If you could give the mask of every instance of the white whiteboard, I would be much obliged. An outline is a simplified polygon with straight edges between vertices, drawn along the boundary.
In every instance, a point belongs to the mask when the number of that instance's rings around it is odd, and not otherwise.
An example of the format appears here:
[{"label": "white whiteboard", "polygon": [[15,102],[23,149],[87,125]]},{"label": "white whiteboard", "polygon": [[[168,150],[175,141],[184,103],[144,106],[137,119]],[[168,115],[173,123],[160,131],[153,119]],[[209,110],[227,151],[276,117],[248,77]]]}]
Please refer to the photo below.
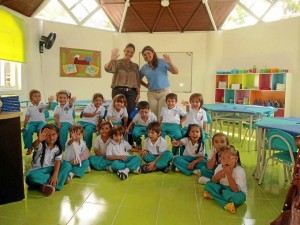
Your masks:
[{"label": "white whiteboard", "polygon": [[[163,58],[163,54],[167,54],[170,55],[172,62],[178,69],[179,73],[174,75],[169,72],[169,76],[170,86],[171,91],[175,93],[191,93],[192,83],[192,64],[193,52],[156,52],[158,57],[159,58]],[[143,57],[141,51],[139,54],[139,64],[140,68],[146,63]],[[146,88],[142,86],[141,91],[147,91],[147,89]],[[143,81],[146,81],[145,77]]]}]

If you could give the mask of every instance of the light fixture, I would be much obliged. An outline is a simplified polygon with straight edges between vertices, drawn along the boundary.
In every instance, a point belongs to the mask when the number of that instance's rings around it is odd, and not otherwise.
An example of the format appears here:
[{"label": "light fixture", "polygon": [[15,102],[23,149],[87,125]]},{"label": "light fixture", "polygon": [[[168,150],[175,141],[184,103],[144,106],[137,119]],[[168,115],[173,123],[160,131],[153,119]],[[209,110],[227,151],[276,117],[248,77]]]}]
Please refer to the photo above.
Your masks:
[{"label": "light fixture", "polygon": [[168,7],[169,5],[169,0],[161,0],[161,5],[164,7]]}]

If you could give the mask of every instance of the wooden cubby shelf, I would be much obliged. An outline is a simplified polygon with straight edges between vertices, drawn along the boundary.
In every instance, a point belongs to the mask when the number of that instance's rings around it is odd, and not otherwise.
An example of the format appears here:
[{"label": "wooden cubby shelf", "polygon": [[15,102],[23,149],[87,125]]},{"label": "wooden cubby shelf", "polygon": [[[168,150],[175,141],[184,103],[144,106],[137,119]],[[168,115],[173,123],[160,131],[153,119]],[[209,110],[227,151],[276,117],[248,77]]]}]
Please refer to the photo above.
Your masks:
[{"label": "wooden cubby shelf", "polygon": [[279,109],[275,114],[275,116],[280,117],[284,117],[289,106],[289,104],[287,104],[288,84],[290,84],[290,74],[283,72],[279,72],[277,73],[255,73],[233,74],[217,74],[216,77],[215,102],[218,103],[232,103],[239,104],[271,106]]}]

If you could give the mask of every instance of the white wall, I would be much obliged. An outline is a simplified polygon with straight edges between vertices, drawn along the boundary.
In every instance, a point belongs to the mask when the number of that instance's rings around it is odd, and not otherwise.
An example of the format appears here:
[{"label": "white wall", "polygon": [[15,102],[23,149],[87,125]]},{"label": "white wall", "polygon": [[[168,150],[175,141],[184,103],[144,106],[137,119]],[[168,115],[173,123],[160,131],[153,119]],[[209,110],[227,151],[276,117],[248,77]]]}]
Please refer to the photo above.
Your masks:
[{"label": "white wall", "polygon": [[[292,86],[286,87],[292,90],[292,96],[300,96],[300,89],[298,88],[300,81],[300,69],[299,64],[300,56],[299,52],[300,36],[300,17],[278,21],[270,23],[259,24],[255,26],[229,31],[223,33],[223,50],[222,54],[223,64],[223,69],[227,69],[231,70],[233,68],[248,69],[255,65],[258,69],[263,68],[284,68],[288,69],[292,76]],[[292,116],[300,116],[300,103],[297,98],[287,99],[287,101],[290,101],[291,109],[290,111]]]},{"label": "white wall", "polygon": [[[255,65],[259,68],[272,68],[277,67],[289,69],[293,75],[293,84],[291,88],[294,96],[300,95],[300,89],[296,86],[299,84],[300,64],[300,17],[266,24],[260,24],[251,27],[228,31],[210,32],[170,33],[129,33],[121,34],[74,26],[48,22],[42,22],[28,17],[28,32],[27,36],[28,56],[27,72],[24,76],[23,83],[24,89],[20,98],[28,98],[27,94],[31,88],[40,89],[47,96],[52,95],[60,89],[68,89],[79,99],[90,99],[93,93],[101,91],[107,99],[111,99],[111,74],[106,73],[103,69],[104,63],[108,61],[110,57],[111,49],[117,47],[122,51],[127,43],[131,42],[135,44],[137,54],[146,45],[150,45],[157,51],[181,52],[189,51],[193,52],[193,77],[192,92],[202,92],[205,98],[205,104],[214,102],[215,70],[230,70],[234,68],[248,69]],[[101,73],[103,78],[63,78],[59,76],[59,47],[66,47],[83,49],[100,50],[102,57]],[[38,41],[41,35],[47,35],[53,31],[57,33],[57,38],[53,47],[49,50],[45,49],[44,54],[39,54],[38,47]],[[300,102],[293,97],[291,111],[293,116],[300,116]],[[189,94],[179,94],[179,100],[188,99]],[[134,55],[133,61],[138,62],[138,54]],[[146,99],[144,92],[141,98]]]}]

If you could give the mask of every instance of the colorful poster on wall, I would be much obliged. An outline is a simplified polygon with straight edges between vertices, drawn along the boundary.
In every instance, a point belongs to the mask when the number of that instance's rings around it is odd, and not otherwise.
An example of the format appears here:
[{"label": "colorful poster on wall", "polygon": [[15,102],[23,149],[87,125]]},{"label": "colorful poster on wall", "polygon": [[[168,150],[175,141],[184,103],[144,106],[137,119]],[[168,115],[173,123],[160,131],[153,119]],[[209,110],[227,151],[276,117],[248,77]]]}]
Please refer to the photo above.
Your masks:
[{"label": "colorful poster on wall", "polygon": [[101,53],[100,51],[88,50],[78,49],[66,48],[62,48],[61,46],[60,51],[60,76],[63,77],[72,77],[95,78],[100,78],[101,76]]}]

